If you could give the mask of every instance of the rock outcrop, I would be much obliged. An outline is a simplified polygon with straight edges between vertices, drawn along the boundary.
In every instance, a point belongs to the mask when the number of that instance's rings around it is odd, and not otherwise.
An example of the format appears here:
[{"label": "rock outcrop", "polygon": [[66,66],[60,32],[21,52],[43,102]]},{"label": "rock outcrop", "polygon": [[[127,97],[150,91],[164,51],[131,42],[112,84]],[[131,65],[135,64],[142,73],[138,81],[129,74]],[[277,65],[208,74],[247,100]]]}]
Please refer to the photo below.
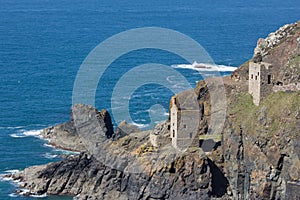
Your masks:
[{"label": "rock outcrop", "polygon": [[86,151],[88,144],[83,143],[88,141],[84,139],[83,133],[88,133],[89,139],[94,135],[95,139],[110,138],[113,136],[113,127],[109,113],[105,110],[99,111],[93,107],[80,104],[72,106],[71,113],[71,117],[70,121],[60,125],[54,126],[47,128],[42,131],[41,136],[45,139],[49,140],[49,144],[50,144],[58,148],[74,151]]},{"label": "rock outcrop", "polygon": [[[300,82],[300,68],[299,64],[300,58],[300,21],[292,24],[286,25],[282,27],[277,31],[273,33],[270,33],[268,37],[264,39],[259,39],[256,46],[252,60],[255,62],[261,62],[271,63],[276,70],[274,76],[278,77],[275,82],[278,84],[288,84],[293,83]],[[248,61],[231,74],[235,81],[244,81],[248,79],[248,72],[249,62]]]}]

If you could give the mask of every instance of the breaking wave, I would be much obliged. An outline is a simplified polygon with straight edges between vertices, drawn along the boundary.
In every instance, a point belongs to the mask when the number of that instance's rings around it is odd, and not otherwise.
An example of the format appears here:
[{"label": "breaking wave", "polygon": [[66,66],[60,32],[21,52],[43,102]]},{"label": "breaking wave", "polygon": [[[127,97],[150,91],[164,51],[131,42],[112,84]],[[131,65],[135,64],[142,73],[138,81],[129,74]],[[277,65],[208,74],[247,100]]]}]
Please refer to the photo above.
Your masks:
[{"label": "breaking wave", "polygon": [[23,130],[20,130],[16,133],[10,134],[11,137],[16,138],[22,138],[31,136],[38,137],[39,137],[43,129],[39,129],[41,130],[31,130],[27,131]]},{"label": "breaking wave", "polygon": [[231,66],[221,65],[217,65],[205,63],[199,63],[195,62],[191,64],[175,64],[170,66],[174,68],[190,69],[198,71],[211,72],[217,71],[220,72],[229,72],[233,71],[237,69],[237,67]]},{"label": "breaking wave", "polygon": [[44,155],[43,153],[43,157],[47,158],[48,159],[53,159],[57,157],[58,157],[58,155],[49,153],[45,153]]},{"label": "breaking wave", "polygon": [[6,170],[5,173],[11,174],[15,174],[20,172],[20,170],[14,169],[12,170]]}]

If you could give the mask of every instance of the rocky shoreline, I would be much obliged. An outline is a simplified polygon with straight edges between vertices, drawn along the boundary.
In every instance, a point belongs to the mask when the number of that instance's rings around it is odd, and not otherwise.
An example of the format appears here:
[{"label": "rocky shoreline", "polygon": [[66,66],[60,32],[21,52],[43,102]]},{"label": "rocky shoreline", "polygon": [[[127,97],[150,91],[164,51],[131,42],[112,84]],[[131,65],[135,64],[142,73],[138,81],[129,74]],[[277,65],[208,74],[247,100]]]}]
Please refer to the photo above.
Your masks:
[{"label": "rocky shoreline", "polygon": [[[186,198],[191,198],[196,199],[205,197],[208,198],[210,189],[210,166],[213,165],[205,156],[205,155],[197,150],[188,153],[189,156],[181,155],[175,158],[174,149],[170,146],[165,146],[164,149],[156,149],[149,143],[149,131],[145,131],[138,134],[125,136],[115,141],[107,139],[105,132],[101,132],[102,138],[96,141],[84,140],[78,136],[78,133],[73,132],[71,138],[79,137],[67,144],[65,149],[75,146],[78,141],[80,145],[85,142],[91,145],[90,142],[102,147],[99,155],[96,149],[92,153],[85,151],[78,155],[72,155],[68,156],[62,161],[41,166],[36,166],[27,168],[22,172],[11,175],[13,179],[23,183],[18,186],[29,190],[23,195],[41,195],[46,193],[50,195],[58,195],[73,194],[78,199],[110,199],[114,198],[121,199],[150,199],[164,199],[169,198],[173,199]],[[65,126],[58,125],[57,127],[45,129],[42,135],[53,142],[52,136],[57,140],[57,136],[66,131]],[[88,106],[82,105],[76,105],[73,110],[81,109],[81,113],[86,113],[91,116],[98,111]],[[92,117],[83,122],[86,128],[90,129],[93,124],[87,124],[88,121],[93,121]],[[167,126],[167,124],[162,124],[159,126]],[[123,158],[117,158],[120,154]],[[58,146],[63,146],[60,142]]]},{"label": "rocky shoreline", "polygon": [[[99,111],[91,106],[78,104],[72,107],[70,121],[44,130],[41,135],[52,145],[59,148],[80,152],[80,155],[68,155],[61,161],[40,166],[33,166],[15,174],[6,175],[6,177],[22,182],[18,187],[27,191],[24,195],[74,195],[78,200],[93,199],[143,199],[147,200],[162,199],[300,199],[300,91],[294,90],[272,92],[258,107],[253,104],[251,95],[248,94],[248,73],[249,63],[247,62],[241,66],[229,77],[223,77],[225,91],[228,104],[226,120],[222,133],[222,142],[210,152],[206,153],[200,148],[192,147],[183,152],[179,151],[171,145],[169,120],[156,126],[153,130],[143,131],[123,121],[119,126],[118,130],[114,132],[109,113],[105,110]],[[276,85],[287,85],[300,82],[300,20],[299,22],[285,26],[264,40],[260,39],[255,50],[252,61],[272,63],[276,70]],[[211,115],[211,98],[206,81],[200,81],[194,90],[201,110],[201,117],[199,121],[199,133],[203,135],[207,134]],[[184,92],[175,96],[179,98],[187,98]],[[18,194],[23,191],[17,190]]]}]

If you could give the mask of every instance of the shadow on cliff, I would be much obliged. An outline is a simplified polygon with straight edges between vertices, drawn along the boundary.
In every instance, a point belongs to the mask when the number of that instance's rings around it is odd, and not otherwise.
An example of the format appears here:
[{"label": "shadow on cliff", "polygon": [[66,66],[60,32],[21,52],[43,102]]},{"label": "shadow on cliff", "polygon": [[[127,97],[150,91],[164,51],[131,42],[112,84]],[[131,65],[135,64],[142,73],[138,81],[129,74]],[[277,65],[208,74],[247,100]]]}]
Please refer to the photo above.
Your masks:
[{"label": "shadow on cliff", "polygon": [[226,194],[229,183],[227,179],[224,175],[222,171],[209,159],[208,158],[208,163],[211,171],[212,177],[212,183],[211,188],[212,186],[212,191],[211,195],[215,197],[221,197]]}]

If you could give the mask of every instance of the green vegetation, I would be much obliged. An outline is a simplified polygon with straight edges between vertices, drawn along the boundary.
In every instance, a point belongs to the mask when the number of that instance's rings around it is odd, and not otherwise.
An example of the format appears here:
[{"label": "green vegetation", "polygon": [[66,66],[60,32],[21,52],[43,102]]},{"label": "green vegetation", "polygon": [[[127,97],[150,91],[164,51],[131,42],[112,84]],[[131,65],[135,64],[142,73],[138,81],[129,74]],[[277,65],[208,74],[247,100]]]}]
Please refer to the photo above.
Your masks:
[{"label": "green vegetation", "polygon": [[242,128],[249,133],[253,132],[251,127],[256,127],[256,122],[252,119],[257,119],[256,114],[258,111],[258,107],[256,107],[253,103],[253,99],[251,95],[247,93],[240,93],[234,98],[234,102],[231,103],[228,111],[236,126],[232,128],[234,128],[238,130],[240,127],[244,127]]},{"label": "green vegetation", "polygon": [[250,113],[245,113],[246,109],[249,112],[253,111],[257,108],[253,103],[253,99],[251,95],[247,93],[241,93],[237,95],[234,102],[231,105],[229,110],[229,114],[232,115],[238,114],[239,115],[247,118],[248,117]]},{"label": "green vegetation", "polygon": [[284,92],[272,93],[262,102],[260,106],[255,106],[252,102],[252,96],[248,94],[242,93],[237,95],[234,102],[232,102],[229,109],[229,113],[230,117],[234,120],[236,125],[235,129],[242,127],[248,134],[260,134],[267,137],[277,134],[282,130],[290,132],[294,132],[297,123],[296,116],[298,112],[300,112],[299,108],[300,102],[300,91],[296,92],[289,92],[291,93]]},{"label": "green vegetation", "polygon": [[281,116],[285,116],[286,112],[289,112],[290,114],[296,111],[300,104],[300,91],[296,92],[288,92],[290,93],[285,92],[281,92],[273,93],[270,95],[263,101],[262,106],[266,106],[267,107],[267,111],[270,116],[272,116],[276,117],[276,116],[280,117]]}]

